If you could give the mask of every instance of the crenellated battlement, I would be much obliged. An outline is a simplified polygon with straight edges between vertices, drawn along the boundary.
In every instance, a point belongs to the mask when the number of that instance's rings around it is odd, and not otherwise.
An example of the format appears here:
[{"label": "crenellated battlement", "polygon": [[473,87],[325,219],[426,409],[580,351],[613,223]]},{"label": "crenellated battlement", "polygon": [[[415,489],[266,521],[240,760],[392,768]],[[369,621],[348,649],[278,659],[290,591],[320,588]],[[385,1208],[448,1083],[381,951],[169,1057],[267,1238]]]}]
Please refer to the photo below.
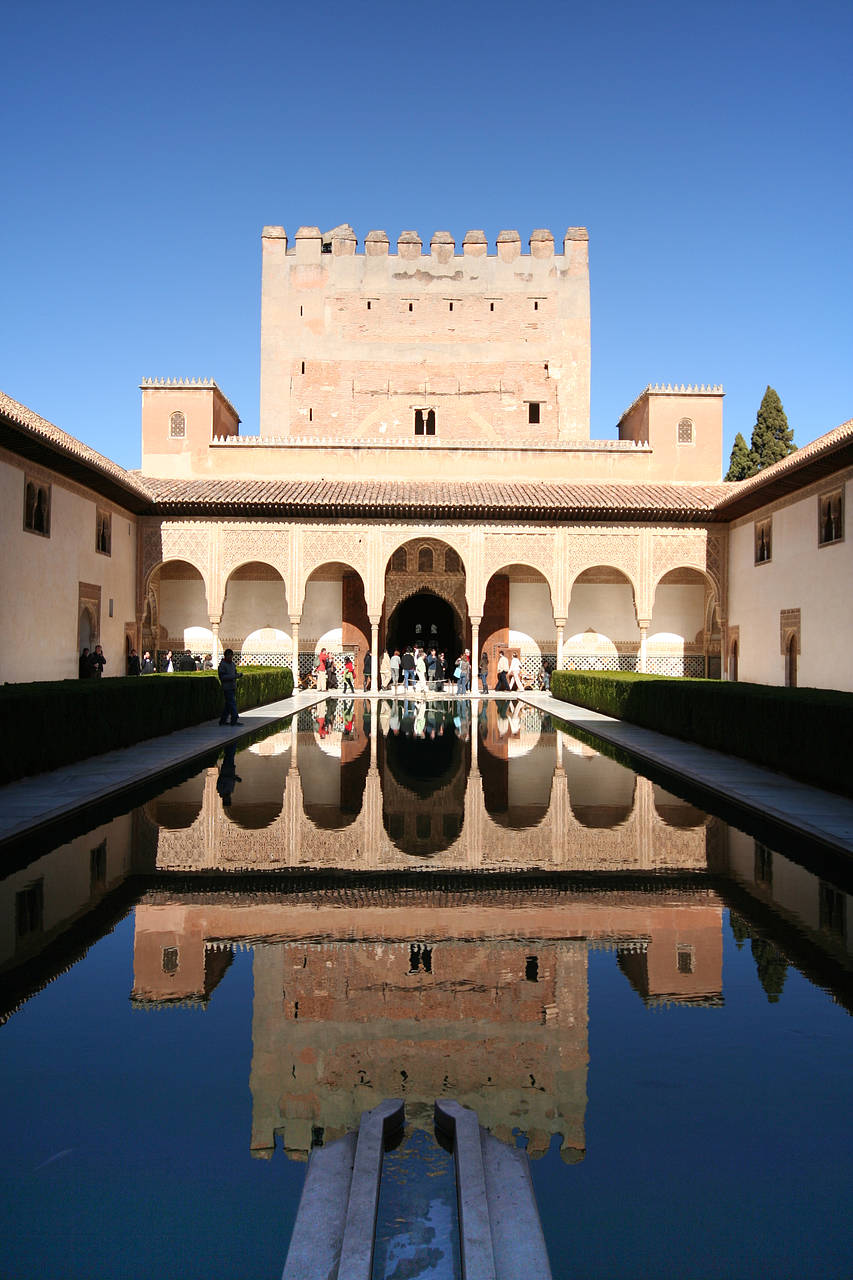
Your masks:
[{"label": "crenellated battlement", "polygon": [[[521,235],[517,230],[503,230],[498,234],[492,254],[484,231],[478,229],[466,231],[461,244],[461,252],[457,252],[456,240],[449,231],[440,230],[433,233],[425,252],[425,243],[415,230],[403,230],[396,239],[396,253],[391,253],[391,241],[385,230],[370,230],[362,243],[362,255],[369,258],[391,257],[402,260],[426,259],[444,263],[456,259],[476,259],[488,256],[499,261],[511,262],[522,256],[534,259],[575,256],[588,241],[588,233],[585,227],[569,227],[564,234],[561,254],[556,253],[554,236],[549,229],[534,229],[527,240],[527,251],[523,250]],[[357,235],[349,224],[342,224],[325,233],[315,226],[299,226],[291,243],[283,226],[265,226],[261,235],[265,241],[277,242],[277,251],[302,262],[321,260],[325,256],[333,259],[354,256],[359,253]]]}]

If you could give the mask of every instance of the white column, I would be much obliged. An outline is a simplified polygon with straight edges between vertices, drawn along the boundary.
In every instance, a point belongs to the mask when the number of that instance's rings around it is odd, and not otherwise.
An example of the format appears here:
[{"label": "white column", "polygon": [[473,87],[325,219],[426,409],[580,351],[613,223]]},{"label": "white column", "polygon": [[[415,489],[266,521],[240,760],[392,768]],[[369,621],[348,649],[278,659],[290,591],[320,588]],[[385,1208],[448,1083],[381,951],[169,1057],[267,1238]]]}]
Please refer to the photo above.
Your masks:
[{"label": "white column", "polygon": [[379,617],[374,616],[370,616],[371,630],[371,693],[378,691],[380,681],[379,678],[379,658],[378,645]]},{"label": "white column", "polygon": [[566,623],[566,619],[558,618],[555,622],[557,637],[557,644],[556,667],[559,671],[563,666],[563,656],[564,630]]},{"label": "white column", "polygon": [[471,616],[472,637],[471,650],[471,677],[470,686],[472,694],[476,694],[479,690],[479,666],[480,662],[479,645],[479,625],[481,620],[481,616]]},{"label": "white column", "polygon": [[212,635],[212,657],[214,664],[218,664],[220,656],[220,644],[219,635],[220,617],[210,617],[210,623]]},{"label": "white column", "polygon": [[644,674],[647,669],[647,634],[650,620],[642,620],[639,622],[640,636],[639,661],[639,671]]},{"label": "white column", "polygon": [[294,681],[294,689],[297,690],[299,686],[299,643],[298,636],[300,617],[291,615],[290,619],[292,631],[292,666]]}]

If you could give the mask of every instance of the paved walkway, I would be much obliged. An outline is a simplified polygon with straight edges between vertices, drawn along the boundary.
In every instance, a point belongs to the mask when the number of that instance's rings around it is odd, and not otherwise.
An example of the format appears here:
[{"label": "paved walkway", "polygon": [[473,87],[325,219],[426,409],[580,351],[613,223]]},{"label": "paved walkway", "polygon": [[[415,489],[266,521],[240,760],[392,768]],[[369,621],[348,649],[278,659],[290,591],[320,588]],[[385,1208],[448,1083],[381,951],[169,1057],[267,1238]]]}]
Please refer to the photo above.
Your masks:
[{"label": "paved walkway", "polygon": [[66,766],[50,772],[19,780],[0,788],[0,845],[87,807],[174,769],[227,743],[244,737],[282,718],[322,700],[324,695],[311,691],[240,713],[241,727],[222,727],[215,721],[210,721]]},{"label": "paved walkway", "polygon": [[[794,780],[746,761],[657,733],[557,699],[546,693],[526,692],[521,700],[591,733],[732,802],[845,853],[853,853],[853,801]],[[0,845],[174,769],[295,712],[333,696],[311,691],[241,713],[242,728],[222,728],[215,722],[207,722],[1,787],[0,792]]]},{"label": "paved walkway", "polygon": [[853,853],[853,800],[809,785],[747,761],[631,724],[555,698],[546,693],[524,693],[523,700],[559,718],[676,774],[738,805],[846,853]]}]

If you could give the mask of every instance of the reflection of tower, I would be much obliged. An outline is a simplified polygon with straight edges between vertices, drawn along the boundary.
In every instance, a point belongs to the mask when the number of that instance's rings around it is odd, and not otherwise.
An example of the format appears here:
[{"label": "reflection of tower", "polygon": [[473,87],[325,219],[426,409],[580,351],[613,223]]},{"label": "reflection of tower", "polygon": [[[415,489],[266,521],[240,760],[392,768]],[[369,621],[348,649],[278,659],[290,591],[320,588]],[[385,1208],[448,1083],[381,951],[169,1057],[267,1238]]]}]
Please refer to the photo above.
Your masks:
[{"label": "reflection of tower", "polygon": [[335,1138],[357,1126],[361,1112],[389,1096],[405,1097],[409,1118],[429,1128],[434,1098],[451,1097],[477,1109],[481,1122],[508,1142],[517,1128],[527,1134],[531,1157],[546,1151],[552,1134],[561,1134],[564,1158],[572,1160],[583,1156],[587,1061],[586,942],[490,942],[447,939],[430,943],[347,941],[266,945],[255,949],[252,1089],[253,1099],[252,1153],[269,1156],[279,1133],[290,1156],[306,1159],[312,1145]]}]

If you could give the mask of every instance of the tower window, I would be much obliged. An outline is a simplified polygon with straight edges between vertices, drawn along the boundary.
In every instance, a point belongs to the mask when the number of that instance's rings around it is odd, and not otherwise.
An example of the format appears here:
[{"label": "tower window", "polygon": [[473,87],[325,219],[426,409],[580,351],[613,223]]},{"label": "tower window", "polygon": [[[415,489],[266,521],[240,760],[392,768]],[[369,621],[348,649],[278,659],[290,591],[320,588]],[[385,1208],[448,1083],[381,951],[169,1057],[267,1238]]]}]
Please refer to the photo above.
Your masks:
[{"label": "tower window", "polygon": [[694,444],[694,425],[692,420],[688,418],[683,418],[678,422],[677,435],[677,441],[679,445],[690,444]]},{"label": "tower window", "polygon": [[531,424],[540,424],[540,402],[528,402],[528,422]]},{"label": "tower window", "polygon": [[534,311],[538,311],[539,307],[539,303],[538,300],[534,300],[533,307]]},{"label": "tower window", "polygon": [[308,415],[309,419],[309,423],[313,421],[313,408],[309,408]]},{"label": "tower window", "polygon": [[96,511],[96,552],[109,556],[111,553],[111,513],[100,510]]},{"label": "tower window", "polygon": [[186,435],[186,422],[184,413],[180,411],[175,411],[170,416],[169,433],[171,438],[184,438]]},{"label": "tower window", "polygon": [[413,303],[409,301],[408,306],[408,310],[410,313],[413,312]]},{"label": "tower window", "polygon": [[367,300],[366,306],[367,310],[371,310],[371,300]]},{"label": "tower window", "polygon": [[306,370],[306,367],[304,359],[301,363],[301,374],[304,375]]},{"label": "tower window", "polygon": [[538,982],[539,972],[538,958],[536,955],[526,956],[525,969],[525,980],[532,982]]},{"label": "tower window", "polygon": [[416,436],[426,435],[433,436],[436,434],[436,416],[434,410],[415,409],[414,432]]},{"label": "tower window", "polygon": [[449,310],[451,313],[454,309],[454,305],[452,301],[450,301],[449,304]]},{"label": "tower window", "polygon": [[494,302],[490,302],[489,306],[490,312],[494,312],[495,308],[495,306]]}]

